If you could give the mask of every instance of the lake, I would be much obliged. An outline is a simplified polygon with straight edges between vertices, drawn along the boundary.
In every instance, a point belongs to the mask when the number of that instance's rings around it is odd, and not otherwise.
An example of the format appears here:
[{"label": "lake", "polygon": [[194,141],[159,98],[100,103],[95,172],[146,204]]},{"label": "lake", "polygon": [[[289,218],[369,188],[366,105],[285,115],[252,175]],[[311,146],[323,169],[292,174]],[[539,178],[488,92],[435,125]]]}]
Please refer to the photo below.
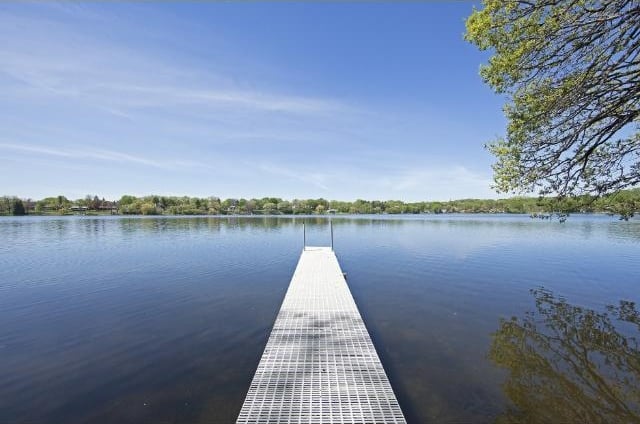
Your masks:
[{"label": "lake", "polygon": [[[324,217],[0,217],[0,423],[232,423],[236,419],[302,249],[302,221],[306,221],[308,245],[330,244],[328,218]],[[333,216],[335,252],[409,423],[576,422],[640,422],[639,343],[640,323],[635,302],[640,300],[640,220],[620,221],[612,217],[572,215],[565,223],[513,215]]]}]

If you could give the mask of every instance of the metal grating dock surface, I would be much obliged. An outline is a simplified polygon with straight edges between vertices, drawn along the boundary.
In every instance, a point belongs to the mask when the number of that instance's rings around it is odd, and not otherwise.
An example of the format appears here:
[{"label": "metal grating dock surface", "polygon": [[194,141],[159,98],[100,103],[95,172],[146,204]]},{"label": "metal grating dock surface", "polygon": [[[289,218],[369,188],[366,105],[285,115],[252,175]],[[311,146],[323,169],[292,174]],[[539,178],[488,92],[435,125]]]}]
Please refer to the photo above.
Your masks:
[{"label": "metal grating dock surface", "polygon": [[330,248],[306,247],[301,256],[237,421],[241,424],[270,424],[315,423],[370,424],[406,423],[396,398],[345,280],[334,252]]}]

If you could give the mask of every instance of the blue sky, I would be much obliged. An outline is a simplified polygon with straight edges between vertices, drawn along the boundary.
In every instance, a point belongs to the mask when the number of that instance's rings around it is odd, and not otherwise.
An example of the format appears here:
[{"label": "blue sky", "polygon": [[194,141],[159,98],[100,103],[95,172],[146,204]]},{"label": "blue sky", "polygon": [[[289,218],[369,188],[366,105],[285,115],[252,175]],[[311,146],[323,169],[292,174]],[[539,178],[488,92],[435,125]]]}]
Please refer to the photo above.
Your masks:
[{"label": "blue sky", "polygon": [[198,2],[192,3],[97,3],[63,2],[0,4],[0,156],[0,193],[34,198],[62,194],[75,199],[92,193],[114,199],[124,194],[148,194],[241,197],[277,196],[287,198],[442,200],[469,197],[497,197],[491,189],[491,156],[482,145],[504,132],[505,123],[501,109],[502,101],[478,77],[479,66],[488,56],[463,40],[464,20],[473,7],[471,2],[327,3]]}]

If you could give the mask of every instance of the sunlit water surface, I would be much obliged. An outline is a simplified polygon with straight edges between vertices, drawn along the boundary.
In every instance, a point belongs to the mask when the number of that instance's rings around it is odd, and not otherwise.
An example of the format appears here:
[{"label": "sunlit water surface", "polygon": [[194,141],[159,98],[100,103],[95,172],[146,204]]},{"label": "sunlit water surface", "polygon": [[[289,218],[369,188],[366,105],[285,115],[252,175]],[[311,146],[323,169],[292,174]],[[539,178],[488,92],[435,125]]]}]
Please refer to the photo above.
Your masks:
[{"label": "sunlit water surface", "polygon": [[[302,248],[302,218],[228,217],[3,217],[0,224],[0,422],[71,423],[231,423],[236,419]],[[409,423],[487,423],[509,419],[510,413],[535,423],[537,382],[544,381],[570,403],[603,396],[580,376],[580,370],[552,361],[540,369],[528,354],[538,352],[539,336],[555,332],[549,322],[559,322],[578,327],[575,338],[562,327],[570,343],[590,344],[593,331],[584,329],[584,316],[612,322],[620,332],[618,339],[608,343],[627,343],[619,352],[625,361],[637,354],[637,326],[630,303],[622,319],[606,307],[640,299],[640,221],[622,222],[607,216],[573,216],[565,223],[502,215],[430,215],[405,217],[334,217],[335,251]],[[327,218],[307,217],[307,244],[326,245],[330,242]],[[639,374],[622,367],[601,371],[622,381],[622,387],[637,388]],[[520,322],[528,316],[541,327],[526,334],[506,325],[513,315]],[[621,413],[637,413],[637,398],[621,398]],[[564,388],[559,382],[576,378],[578,390]],[[590,353],[597,368],[609,353]],[[532,348],[526,353],[517,351],[525,338]],[[560,340],[557,349],[574,349]],[[553,412],[566,421],[575,417]],[[540,352],[547,360],[554,353]]]}]

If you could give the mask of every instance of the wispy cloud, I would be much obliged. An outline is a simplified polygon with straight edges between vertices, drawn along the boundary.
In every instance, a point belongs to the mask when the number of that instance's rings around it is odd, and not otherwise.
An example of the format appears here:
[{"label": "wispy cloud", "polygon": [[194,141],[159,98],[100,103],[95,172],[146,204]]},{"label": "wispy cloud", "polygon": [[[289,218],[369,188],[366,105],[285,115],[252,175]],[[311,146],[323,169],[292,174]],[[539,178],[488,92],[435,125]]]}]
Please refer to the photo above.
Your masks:
[{"label": "wispy cloud", "polygon": [[[264,173],[283,178],[288,181],[296,181],[304,183],[307,187],[300,190],[308,196],[318,196],[347,199],[363,198],[370,199],[401,199],[409,201],[436,200],[447,200],[472,196],[483,198],[495,198],[496,194],[491,188],[490,174],[473,171],[462,165],[449,166],[438,164],[433,164],[418,167],[412,166],[401,166],[389,164],[385,167],[377,166],[357,166],[353,164],[335,164],[329,167],[317,163],[307,169],[299,163],[286,164],[280,163],[261,163],[255,167]],[[410,158],[405,158],[404,163],[408,163]],[[313,187],[321,190],[314,192]]]},{"label": "wispy cloud", "polygon": [[436,165],[427,165],[417,168],[401,169],[377,178],[378,183],[382,190],[395,193],[404,198],[410,193],[412,197],[421,192],[420,199],[448,200],[457,198],[468,197],[470,193],[475,193],[475,196],[488,198],[495,197],[495,193],[491,189],[491,180],[488,174],[475,172],[461,165],[448,166]]},{"label": "wispy cloud", "polygon": [[343,112],[352,107],[334,99],[288,94],[266,89],[240,87],[231,79],[210,71],[196,70],[169,63],[160,58],[92,38],[90,34],[78,33],[55,21],[4,14],[0,12],[0,35],[4,40],[20,39],[20,43],[3,43],[0,49],[0,72],[25,85],[32,90],[15,90],[12,95],[26,97],[32,100],[38,97],[58,97],[80,102],[128,117],[127,109],[169,107],[189,105],[214,109],[249,113],[253,110],[294,114],[322,114]]},{"label": "wispy cloud", "polygon": [[0,149],[9,151],[49,156],[70,159],[90,159],[102,161],[125,163],[141,165],[165,169],[175,169],[180,167],[197,166],[205,166],[199,162],[184,160],[161,161],[132,155],[127,153],[100,149],[66,148],[54,148],[43,146],[6,143],[0,143]]},{"label": "wispy cloud", "polygon": [[327,179],[327,175],[323,173],[305,171],[298,169],[271,164],[261,164],[257,167],[262,171],[277,176],[284,177],[288,179],[295,180],[311,185],[326,191],[330,190],[328,186],[325,183]]},{"label": "wispy cloud", "polygon": [[85,87],[80,91],[76,91],[72,94],[76,96],[81,95],[91,98],[100,98],[120,107],[161,107],[185,105],[191,105],[206,106],[214,108],[227,108],[232,107],[299,114],[339,112],[346,110],[346,106],[332,100],[295,96],[280,95],[256,91],[249,91],[227,88],[211,88],[207,86],[196,88],[191,88],[178,85],[134,85],[112,84],[100,84]]}]

